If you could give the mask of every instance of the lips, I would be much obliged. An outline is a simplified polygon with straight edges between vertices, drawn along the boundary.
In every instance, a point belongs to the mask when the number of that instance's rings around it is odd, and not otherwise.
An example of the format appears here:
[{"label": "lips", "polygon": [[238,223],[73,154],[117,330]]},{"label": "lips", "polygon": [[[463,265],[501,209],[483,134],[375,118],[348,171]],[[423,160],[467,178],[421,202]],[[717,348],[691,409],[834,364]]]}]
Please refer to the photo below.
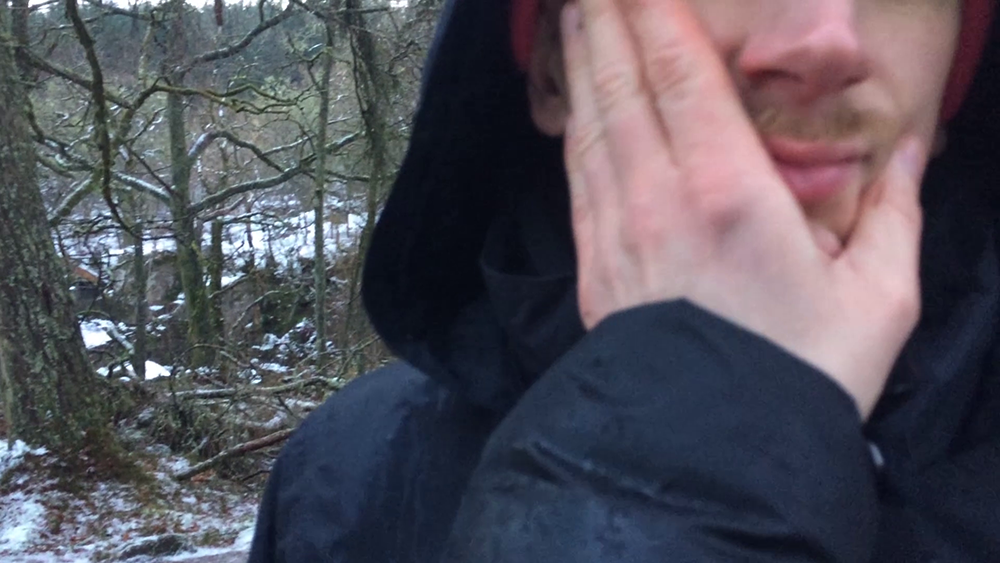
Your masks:
[{"label": "lips", "polygon": [[764,143],[777,169],[800,204],[806,205],[820,203],[828,200],[844,192],[849,187],[860,183],[863,177],[863,165],[866,158],[866,153],[863,144],[856,142],[822,143],[775,137],[764,139]]}]

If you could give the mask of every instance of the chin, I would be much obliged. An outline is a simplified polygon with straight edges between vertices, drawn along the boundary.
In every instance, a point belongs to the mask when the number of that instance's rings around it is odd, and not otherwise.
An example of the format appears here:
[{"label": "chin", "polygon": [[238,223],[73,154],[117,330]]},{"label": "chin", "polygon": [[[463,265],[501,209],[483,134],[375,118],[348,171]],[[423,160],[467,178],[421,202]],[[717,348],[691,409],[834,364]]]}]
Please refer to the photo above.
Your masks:
[{"label": "chin", "polygon": [[861,197],[865,191],[859,186],[854,189],[848,190],[837,197],[827,201],[811,205],[803,210],[810,223],[834,234],[839,241],[843,244],[850,238],[860,217]]}]

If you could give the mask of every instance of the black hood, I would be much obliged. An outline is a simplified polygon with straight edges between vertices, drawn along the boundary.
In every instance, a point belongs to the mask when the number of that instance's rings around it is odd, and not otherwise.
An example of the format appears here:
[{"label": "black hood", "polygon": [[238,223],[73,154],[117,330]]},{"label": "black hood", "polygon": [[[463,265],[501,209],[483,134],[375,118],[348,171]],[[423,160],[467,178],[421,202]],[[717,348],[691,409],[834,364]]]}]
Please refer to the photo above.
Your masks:
[{"label": "black hood", "polygon": [[[532,379],[507,352],[510,345],[488,295],[481,262],[488,232],[496,227],[497,217],[514,206],[522,193],[534,193],[528,186],[543,188],[556,199],[566,191],[559,141],[540,136],[528,116],[524,78],[515,67],[510,49],[508,3],[494,0],[454,0],[447,3],[427,62],[421,96],[407,155],[373,235],[365,266],[362,288],[364,302],[374,326],[394,353],[428,374],[463,392],[476,403],[503,410],[520,395]],[[545,229],[558,223],[568,226],[565,209],[556,203],[551,210],[552,224],[540,220],[536,226]],[[572,244],[563,249],[572,253]]]},{"label": "black hood", "polygon": [[[573,252],[560,141],[540,136],[529,118],[524,77],[515,67],[510,47],[508,2],[493,0],[449,0],[429,58],[408,154],[374,233],[363,277],[363,298],[374,326],[395,354],[484,407],[506,410],[546,367],[583,333],[575,307]],[[926,217],[922,272],[925,309],[923,319],[885,401],[904,398],[911,409],[882,409],[893,416],[909,418],[902,427],[920,426],[916,419],[939,407],[928,402],[943,385],[949,387],[951,425],[967,424],[963,414],[980,393],[982,371],[994,347],[1000,291],[995,229],[1000,212],[1000,169],[996,156],[1000,141],[1000,43],[995,24],[975,82],[960,113],[949,123],[948,149],[928,168],[923,195]]]}]

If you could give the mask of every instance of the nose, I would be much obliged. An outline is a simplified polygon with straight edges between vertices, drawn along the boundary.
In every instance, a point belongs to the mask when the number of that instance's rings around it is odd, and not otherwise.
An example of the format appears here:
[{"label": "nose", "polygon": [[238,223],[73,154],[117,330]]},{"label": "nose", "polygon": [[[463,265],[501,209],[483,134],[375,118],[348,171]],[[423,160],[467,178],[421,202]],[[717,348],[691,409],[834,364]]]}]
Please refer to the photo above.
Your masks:
[{"label": "nose", "polygon": [[768,13],[761,13],[750,29],[738,59],[740,71],[748,81],[758,86],[777,89],[794,100],[803,103],[843,90],[864,80],[870,73],[870,65],[859,36],[855,0],[785,0],[780,2],[760,3],[769,7]]}]

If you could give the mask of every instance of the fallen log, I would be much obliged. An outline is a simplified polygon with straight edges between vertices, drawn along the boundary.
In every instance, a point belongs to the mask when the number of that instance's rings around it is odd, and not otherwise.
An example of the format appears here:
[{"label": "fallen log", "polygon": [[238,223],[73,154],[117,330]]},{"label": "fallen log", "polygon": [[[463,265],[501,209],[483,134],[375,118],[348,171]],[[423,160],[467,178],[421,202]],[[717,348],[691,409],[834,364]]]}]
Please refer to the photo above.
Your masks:
[{"label": "fallen log", "polygon": [[345,385],[345,382],[321,377],[315,377],[283,385],[270,387],[254,387],[215,389],[203,389],[178,391],[174,394],[177,398],[214,399],[234,397],[238,395],[258,396],[284,393],[319,384],[323,384],[334,390],[338,390]]},{"label": "fallen log", "polygon": [[185,481],[216,466],[225,460],[273,445],[281,442],[287,439],[294,431],[294,429],[286,429],[268,435],[261,438],[244,443],[228,449],[207,460],[194,465],[187,469],[174,475],[174,479],[178,481]]}]

